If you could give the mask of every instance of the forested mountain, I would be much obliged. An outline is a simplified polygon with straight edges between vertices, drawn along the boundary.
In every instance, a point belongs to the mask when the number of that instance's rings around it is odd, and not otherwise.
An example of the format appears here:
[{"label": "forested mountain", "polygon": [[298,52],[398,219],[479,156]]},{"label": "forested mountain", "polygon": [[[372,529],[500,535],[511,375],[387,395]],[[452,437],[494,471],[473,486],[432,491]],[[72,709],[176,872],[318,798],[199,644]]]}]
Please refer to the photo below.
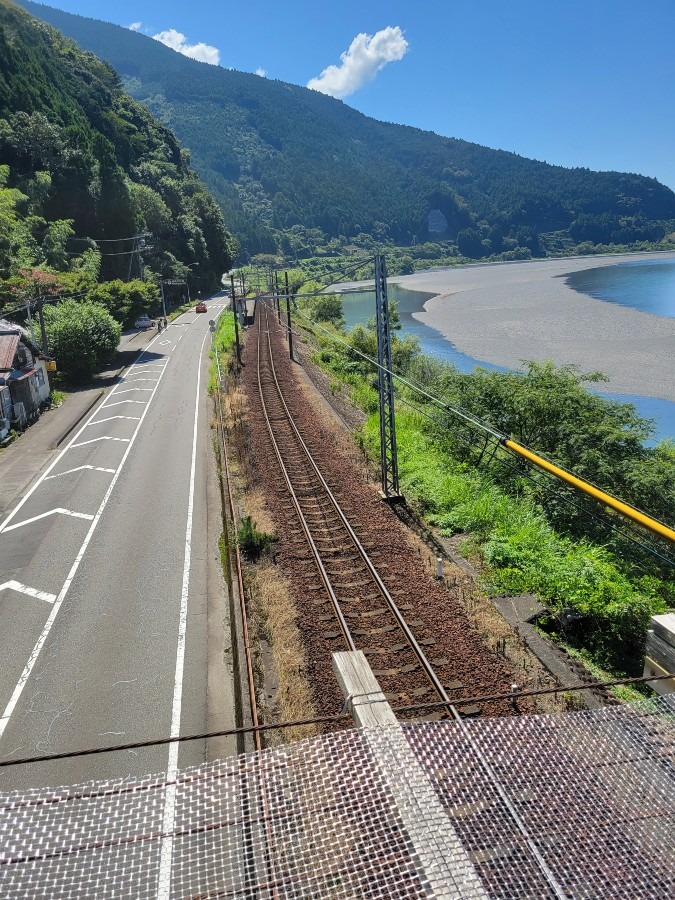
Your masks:
[{"label": "forested mountain", "polygon": [[619,243],[661,239],[675,217],[675,193],[655,180],[637,175],[562,168],[409,127],[384,123],[364,116],[342,102],[305,88],[196,62],[139,33],[23,0],[23,7],[47,21],[115,67],[128,90],[174,131],[190,150],[195,168],[217,197],[227,221],[249,252],[288,248],[294,229],[321,229],[325,237],[357,238],[362,232],[401,244],[427,239],[456,240],[463,254],[475,258],[518,246],[539,252],[539,234],[563,230],[573,242]]},{"label": "forested mountain", "polygon": [[189,158],[173,134],[150,114],[146,107],[127,96],[114,69],[8,0],[0,0],[0,286],[10,298],[24,272],[66,273],[84,269],[107,278],[139,276],[144,255],[145,271],[164,276],[184,276],[196,262],[203,288],[219,284],[222,273],[231,268],[235,244],[225,229],[220,208],[187,165]]}]

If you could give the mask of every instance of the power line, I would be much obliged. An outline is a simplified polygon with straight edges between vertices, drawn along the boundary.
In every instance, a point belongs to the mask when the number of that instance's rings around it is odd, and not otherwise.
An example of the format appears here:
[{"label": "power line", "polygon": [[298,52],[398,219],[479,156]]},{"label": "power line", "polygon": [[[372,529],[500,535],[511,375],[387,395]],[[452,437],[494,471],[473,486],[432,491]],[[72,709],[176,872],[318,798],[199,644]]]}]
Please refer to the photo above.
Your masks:
[{"label": "power line", "polygon": [[[1,760],[0,768],[55,761],[107,753],[163,746],[171,744],[258,732],[263,732],[319,724],[336,723],[351,718],[348,711],[350,697],[347,697],[341,711],[337,714],[255,726],[249,726],[132,742],[36,756]],[[467,705],[505,700],[514,701],[523,698],[553,694],[603,689],[611,687],[669,680],[675,680],[675,672],[657,676],[653,675],[547,688],[475,696],[444,701],[422,702],[392,709],[398,713],[427,709]]]},{"label": "power line", "polygon": [[[431,401],[445,412],[458,417],[468,424],[487,433],[499,443],[491,457],[501,465],[549,492],[554,492],[561,501],[572,506],[596,522],[670,565],[675,567],[675,559],[648,542],[637,538],[606,518],[594,512],[568,495],[573,490],[548,472],[544,472],[550,483],[541,482],[525,471],[504,459],[496,450],[503,449],[506,436],[478,417],[451,405],[432,394],[412,380],[391,371],[392,376],[411,390],[418,393]],[[327,338],[343,346],[366,361],[376,369],[380,368],[378,361],[352,346],[350,343],[312,320],[299,309],[298,315],[313,326],[323,332]],[[416,411],[427,416],[440,427],[460,437],[459,432],[447,424],[441,423],[424,411],[410,403]],[[472,444],[465,438],[460,438],[468,447]],[[399,402],[406,402],[403,398],[399,396]],[[565,493],[561,492],[561,487],[565,487]]]}]

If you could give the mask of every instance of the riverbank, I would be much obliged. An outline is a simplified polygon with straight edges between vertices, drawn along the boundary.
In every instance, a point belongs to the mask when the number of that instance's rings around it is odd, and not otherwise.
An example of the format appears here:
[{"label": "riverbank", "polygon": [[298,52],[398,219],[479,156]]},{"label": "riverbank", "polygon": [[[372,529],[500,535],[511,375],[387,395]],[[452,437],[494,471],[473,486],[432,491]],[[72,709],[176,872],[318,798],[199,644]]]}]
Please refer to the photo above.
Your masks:
[{"label": "riverbank", "polygon": [[522,360],[553,360],[557,365],[574,364],[584,371],[600,370],[611,379],[602,390],[620,394],[632,394],[675,401],[675,368],[672,361],[675,348],[675,320],[656,316],[582,295],[566,285],[564,276],[575,271],[639,260],[675,258],[675,253],[645,253],[507,263],[483,264],[438,270],[429,270],[391,279],[404,288],[436,294],[414,318],[439,331],[462,352],[477,359],[512,368],[520,368]]}]

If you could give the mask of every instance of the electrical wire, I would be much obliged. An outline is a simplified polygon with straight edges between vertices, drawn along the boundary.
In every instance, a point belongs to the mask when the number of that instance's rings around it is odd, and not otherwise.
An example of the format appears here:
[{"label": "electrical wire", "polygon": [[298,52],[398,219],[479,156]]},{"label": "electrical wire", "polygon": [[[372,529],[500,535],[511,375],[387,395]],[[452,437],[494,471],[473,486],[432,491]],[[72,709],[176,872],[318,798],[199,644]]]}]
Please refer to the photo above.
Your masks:
[{"label": "electrical wire", "polygon": [[[257,732],[264,732],[316,724],[336,723],[350,718],[349,707],[351,697],[347,697],[341,711],[336,714],[257,726],[250,726],[140,741],[21,758],[0,760],[0,768],[61,760],[100,754],[161,746],[178,743]],[[669,680],[675,680],[675,672],[662,675],[652,675],[556,687],[473,696],[445,701],[422,702],[392,709],[398,713],[415,710],[441,708],[505,700],[514,701],[528,697],[579,691],[604,689],[614,686],[629,685]]]},{"label": "electrical wire", "polygon": [[[639,539],[606,518],[594,512],[586,505],[582,505],[572,498],[573,492],[571,488],[563,484],[550,473],[539,473],[550,480],[550,486],[529,474],[521,467],[509,462],[495,452],[492,457],[501,465],[526,478],[538,487],[550,492],[554,491],[560,500],[572,506],[602,526],[609,529],[669,565],[675,566],[675,559],[649,542]],[[390,375],[409,389],[422,395],[445,412],[456,416],[471,425],[489,434],[500,443],[499,449],[504,450],[502,442],[508,436],[497,431],[488,423],[478,417],[451,405],[432,394],[413,380],[400,375],[392,370],[386,370]],[[378,361],[355,348],[347,341],[312,320],[300,310],[296,310],[296,314],[315,328],[323,332],[328,339],[344,346],[348,351],[361,357],[377,370],[381,367]],[[419,413],[428,417],[440,427],[458,436],[458,432],[446,423],[441,423],[426,412],[411,404]],[[399,394],[398,402],[406,402]],[[470,443],[463,439],[468,446]]]}]

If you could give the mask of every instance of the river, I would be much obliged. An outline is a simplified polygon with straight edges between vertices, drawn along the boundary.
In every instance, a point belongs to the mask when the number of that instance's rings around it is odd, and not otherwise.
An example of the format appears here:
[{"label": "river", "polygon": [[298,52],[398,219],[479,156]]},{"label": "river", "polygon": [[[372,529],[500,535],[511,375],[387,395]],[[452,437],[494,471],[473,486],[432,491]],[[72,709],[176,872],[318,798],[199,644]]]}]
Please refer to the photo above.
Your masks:
[{"label": "river", "polygon": [[[617,303],[657,315],[670,318],[675,316],[675,260],[665,260],[631,262],[574,272],[565,281],[574,290],[607,302]],[[461,352],[439,331],[413,318],[413,313],[422,312],[425,303],[435,295],[427,292],[409,290],[391,282],[388,286],[388,298],[397,302],[401,319],[402,333],[417,336],[423,353],[453,365],[461,372],[469,373],[479,366],[488,370],[507,371],[505,367],[477,359]],[[665,399],[601,392],[610,399],[633,404],[640,415],[654,420],[656,425],[656,441],[666,437],[675,438],[675,403]],[[345,321],[348,329],[365,322],[375,314],[375,297],[373,289],[344,292],[342,298]]]}]

